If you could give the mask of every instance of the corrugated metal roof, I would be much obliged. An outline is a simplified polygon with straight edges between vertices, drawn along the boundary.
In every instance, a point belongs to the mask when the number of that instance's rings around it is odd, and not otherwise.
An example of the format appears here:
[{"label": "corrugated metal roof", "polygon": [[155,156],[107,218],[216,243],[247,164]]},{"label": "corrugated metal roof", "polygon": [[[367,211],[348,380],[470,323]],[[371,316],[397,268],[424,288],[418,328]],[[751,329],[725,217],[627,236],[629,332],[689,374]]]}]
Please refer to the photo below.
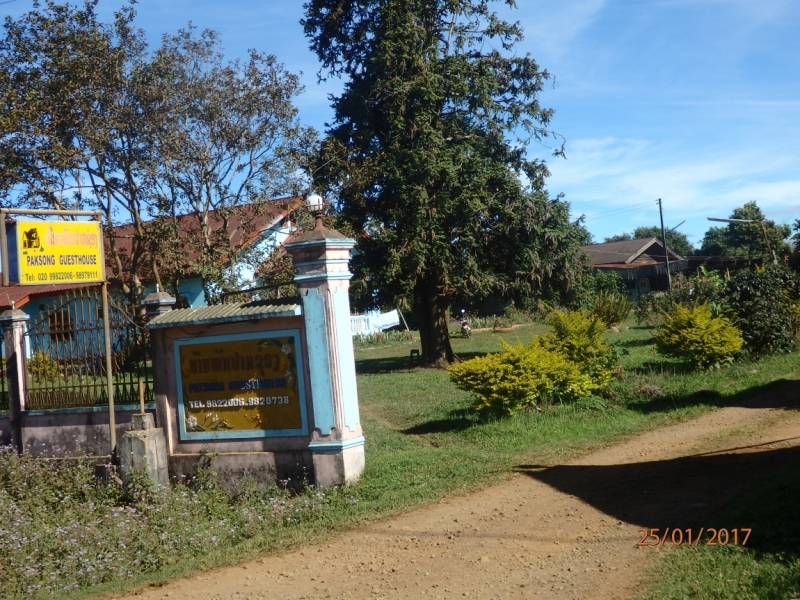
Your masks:
[{"label": "corrugated metal roof", "polygon": [[246,321],[267,318],[294,316],[301,315],[301,309],[297,298],[278,300],[263,300],[239,303],[224,304],[197,308],[191,308],[172,310],[158,316],[149,322],[148,328],[162,328],[186,325],[194,325],[229,322]]},{"label": "corrugated metal roof", "polygon": [[[622,241],[588,245],[582,246],[581,249],[589,255],[593,265],[621,263],[627,264],[632,262],[639,256],[647,250],[654,246],[659,256],[663,256],[663,247],[659,241],[655,238],[644,238],[642,239],[626,240]],[[670,250],[670,261],[675,261],[682,260],[682,258]]]}]

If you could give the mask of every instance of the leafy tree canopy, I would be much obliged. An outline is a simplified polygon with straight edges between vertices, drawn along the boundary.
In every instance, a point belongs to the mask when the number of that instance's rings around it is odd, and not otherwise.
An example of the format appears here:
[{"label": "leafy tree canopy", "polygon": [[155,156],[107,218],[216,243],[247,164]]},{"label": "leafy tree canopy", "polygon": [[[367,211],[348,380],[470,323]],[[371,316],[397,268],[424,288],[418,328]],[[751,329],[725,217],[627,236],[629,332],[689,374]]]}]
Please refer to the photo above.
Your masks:
[{"label": "leafy tree canopy", "polygon": [[[687,257],[693,254],[694,250],[685,233],[674,231],[666,231],[667,245],[670,250],[682,257]],[[611,242],[647,238],[655,238],[660,241],[662,238],[660,226],[652,226],[650,227],[638,227],[631,233],[624,232],[621,234],[605,238],[605,242]]]},{"label": "leafy tree canopy", "polygon": [[[174,290],[186,267],[205,276],[208,297],[213,301],[214,291],[238,286],[234,265],[248,258],[232,240],[251,237],[253,216],[263,211],[266,200],[299,191],[304,181],[298,175],[314,137],[313,132],[299,126],[293,100],[302,91],[297,77],[285,71],[275,57],[252,51],[246,61],[224,61],[216,32],[188,29],[164,37],[159,48],[149,51],[143,31],[134,26],[134,0],[120,8],[111,23],[101,23],[96,12],[97,0],[87,0],[79,7],[47,0],[16,19],[6,18],[0,50],[0,201],[25,207],[73,208],[101,210],[108,233],[118,224],[132,224],[128,246],[123,253],[113,235],[108,237],[110,271],[133,303],[144,294],[143,272]],[[209,213],[213,210],[227,223],[238,222],[237,228],[209,231]],[[191,235],[175,226],[178,215],[190,215],[197,222]],[[190,247],[198,249],[196,264],[186,265]]]},{"label": "leafy tree canopy", "polygon": [[423,358],[429,364],[445,364],[454,360],[447,329],[449,305],[457,299],[497,295],[518,301],[569,290],[580,269],[579,245],[587,235],[580,225],[569,222],[568,205],[559,198],[550,198],[543,186],[549,171],[543,161],[526,159],[526,144],[552,137],[548,127],[554,111],[541,107],[538,96],[551,75],[528,56],[514,51],[523,34],[519,25],[500,20],[491,9],[492,0],[308,0],[303,26],[322,64],[321,76],[345,77],[344,92],[333,99],[334,119],[320,150],[313,177],[321,192],[334,195],[343,218],[365,234],[359,242],[354,291],[372,305],[412,307],[419,324]]},{"label": "leafy tree canopy", "polygon": [[729,218],[734,219],[752,220],[763,223],[764,230],[759,223],[748,224],[732,223],[719,227],[711,227],[706,233],[697,254],[703,256],[718,256],[741,257],[771,261],[772,257],[770,250],[774,251],[779,260],[791,252],[786,240],[791,233],[791,226],[778,224],[771,220],[767,220],[755,201],[746,202],[742,207],[734,209]]}]

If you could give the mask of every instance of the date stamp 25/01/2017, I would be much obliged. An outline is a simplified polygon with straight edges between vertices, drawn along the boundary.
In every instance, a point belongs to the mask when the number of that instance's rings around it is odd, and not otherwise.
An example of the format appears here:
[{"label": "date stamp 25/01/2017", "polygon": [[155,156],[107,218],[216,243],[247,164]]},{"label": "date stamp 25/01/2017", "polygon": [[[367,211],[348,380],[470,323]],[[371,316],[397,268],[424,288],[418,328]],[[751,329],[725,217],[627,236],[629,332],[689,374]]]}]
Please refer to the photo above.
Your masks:
[{"label": "date stamp 25/01/2017", "polygon": [[701,541],[705,532],[706,538],[704,545],[709,546],[746,545],[751,533],[751,528],[736,528],[732,529],[722,528],[700,528],[698,532],[692,529],[666,528],[662,530],[657,528],[639,528],[638,531],[643,534],[636,546],[664,546],[665,542],[669,541],[675,546],[687,545],[696,546],[701,545]]}]

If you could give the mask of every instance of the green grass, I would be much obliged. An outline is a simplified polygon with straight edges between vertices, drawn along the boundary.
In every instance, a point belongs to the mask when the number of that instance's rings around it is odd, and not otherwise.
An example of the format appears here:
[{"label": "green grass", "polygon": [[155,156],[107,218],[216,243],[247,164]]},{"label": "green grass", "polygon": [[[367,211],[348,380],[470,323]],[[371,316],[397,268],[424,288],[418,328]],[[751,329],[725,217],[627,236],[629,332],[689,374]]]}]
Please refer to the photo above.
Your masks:
[{"label": "green grass", "polygon": [[[256,493],[233,498],[211,488],[173,490],[169,499],[147,498],[149,508],[131,515],[128,530],[138,544],[126,560],[137,565],[125,573],[109,572],[100,578],[95,570],[77,583],[76,595],[114,591],[130,585],[159,580],[323,539],[347,528],[386,517],[501,480],[526,464],[547,465],[607,445],[647,429],[692,417],[708,409],[745,398],[748,390],[777,380],[800,377],[800,355],[772,356],[757,363],[746,361],[718,371],[694,372],[674,360],[666,360],[653,354],[652,327],[623,327],[623,332],[606,335],[620,350],[621,374],[610,387],[604,410],[590,410],[561,405],[503,420],[481,420],[472,408],[473,398],[455,388],[444,371],[409,365],[409,350],[419,347],[416,341],[397,341],[356,348],[361,423],[366,437],[366,469],[358,484],[324,493],[312,490],[290,499],[273,492],[271,498]],[[85,535],[84,545],[112,543],[97,525],[123,499],[119,491],[105,490],[89,511],[85,503],[67,504],[70,510],[43,512],[40,521],[17,512],[18,526],[32,535],[47,523],[52,540],[59,539],[51,532],[67,523],[77,523],[77,534]],[[470,340],[453,333],[454,351],[463,359],[501,349],[501,340],[524,343],[549,329],[541,325],[527,325],[508,333],[476,332]],[[27,579],[12,574],[0,581],[0,597],[44,592],[21,587],[47,575],[43,572]],[[4,544],[0,534],[0,550],[7,564],[22,564],[33,549]],[[3,493],[3,472],[0,468],[0,514],[12,514]],[[68,578],[81,568],[72,566],[56,576]],[[36,485],[47,486],[50,479],[39,474]],[[38,555],[46,556],[50,548],[35,548]],[[172,540],[171,545],[160,543],[159,535]],[[275,498],[284,503],[276,510]],[[89,494],[83,482],[80,493]]]}]

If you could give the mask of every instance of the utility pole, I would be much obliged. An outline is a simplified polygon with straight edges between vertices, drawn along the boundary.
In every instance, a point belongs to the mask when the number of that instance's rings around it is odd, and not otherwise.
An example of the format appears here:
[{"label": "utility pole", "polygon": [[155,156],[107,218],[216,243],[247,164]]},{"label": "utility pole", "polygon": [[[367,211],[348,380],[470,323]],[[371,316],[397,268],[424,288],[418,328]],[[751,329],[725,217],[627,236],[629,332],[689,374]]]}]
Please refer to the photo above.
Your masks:
[{"label": "utility pole", "polygon": [[666,234],[664,226],[662,203],[661,197],[658,200],[661,227],[662,237],[662,243],[664,247],[665,266],[668,286],[668,290],[671,290],[671,276],[669,266],[669,252],[667,247],[666,238]]}]

